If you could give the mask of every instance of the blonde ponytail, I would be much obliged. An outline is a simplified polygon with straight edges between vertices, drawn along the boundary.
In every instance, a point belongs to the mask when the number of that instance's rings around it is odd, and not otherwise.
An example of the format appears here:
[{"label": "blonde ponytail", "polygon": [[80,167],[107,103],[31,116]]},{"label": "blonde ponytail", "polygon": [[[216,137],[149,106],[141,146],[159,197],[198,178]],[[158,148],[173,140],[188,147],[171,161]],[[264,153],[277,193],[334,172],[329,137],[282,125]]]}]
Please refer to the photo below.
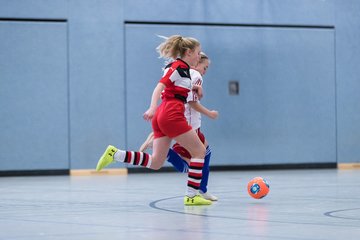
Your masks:
[{"label": "blonde ponytail", "polygon": [[161,58],[172,59],[181,58],[185,56],[185,54],[186,50],[190,49],[191,50],[195,49],[196,47],[200,45],[199,41],[194,38],[188,37],[183,37],[180,35],[173,35],[169,37],[159,36],[160,37],[165,39],[165,41],[160,44],[156,49],[159,54]]}]

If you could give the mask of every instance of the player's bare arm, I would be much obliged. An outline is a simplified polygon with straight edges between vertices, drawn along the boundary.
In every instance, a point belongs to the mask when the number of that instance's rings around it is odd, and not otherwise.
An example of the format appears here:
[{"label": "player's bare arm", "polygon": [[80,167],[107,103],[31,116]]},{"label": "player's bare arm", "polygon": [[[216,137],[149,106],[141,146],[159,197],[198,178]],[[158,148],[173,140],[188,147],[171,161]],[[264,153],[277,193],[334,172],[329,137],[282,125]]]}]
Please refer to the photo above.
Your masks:
[{"label": "player's bare arm", "polygon": [[204,115],[212,119],[216,119],[218,116],[218,111],[214,110],[210,110],[208,109],[199,102],[197,101],[191,101],[187,103],[191,106],[190,107]]}]

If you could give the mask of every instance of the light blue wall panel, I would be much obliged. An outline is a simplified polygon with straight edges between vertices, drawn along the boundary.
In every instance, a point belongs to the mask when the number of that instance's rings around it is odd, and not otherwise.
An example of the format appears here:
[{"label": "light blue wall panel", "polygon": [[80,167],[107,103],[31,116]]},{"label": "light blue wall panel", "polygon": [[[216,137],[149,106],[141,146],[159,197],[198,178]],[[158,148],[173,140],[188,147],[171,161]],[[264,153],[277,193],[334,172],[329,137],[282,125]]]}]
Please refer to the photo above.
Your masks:
[{"label": "light blue wall panel", "polygon": [[95,167],[98,159],[108,144],[113,144],[119,146],[125,145],[124,83],[124,51],[122,13],[122,1],[75,0],[70,2],[69,32],[70,96],[71,156],[71,169],[91,169]]},{"label": "light blue wall panel", "polygon": [[68,5],[69,0],[24,0],[0,0],[0,18],[40,18],[51,19],[67,19]]},{"label": "light blue wall panel", "polygon": [[129,1],[125,1],[125,20],[131,21],[149,21],[190,22],[223,23],[278,24],[320,25],[334,25],[334,0],[329,0],[325,1],[321,0],[303,0],[299,1],[289,0],[213,0],[210,1],[202,0],[189,1],[191,0],[180,1],[158,0],[133,0]]},{"label": "light blue wall panel", "polygon": [[[228,29],[217,29],[215,36],[222,36],[221,40],[213,38],[213,46],[217,43],[221,48],[213,47],[210,53],[214,55],[212,67],[214,74],[213,81],[206,86],[207,93],[218,98],[205,99],[211,105],[215,104],[222,113],[221,117],[214,126],[208,120],[203,126],[211,130],[209,137],[213,138],[213,150],[220,149],[213,155],[222,162],[257,164],[331,162],[336,162],[335,92],[334,51],[334,34],[332,30],[267,28],[253,28]],[[226,83],[230,80],[238,80],[240,84],[240,93],[238,97],[228,95]]]},{"label": "light blue wall panel", "polygon": [[68,99],[67,64],[67,23],[16,22],[0,21],[0,28],[0,160],[0,171],[9,170],[69,169],[68,135]]},{"label": "light blue wall panel", "polygon": [[[336,162],[336,154],[334,44],[334,33],[332,29],[251,28],[237,27],[221,27],[138,25],[126,25],[126,52],[127,56],[126,69],[127,101],[128,144],[131,149],[137,149],[150,129],[150,125],[144,122],[141,117],[148,106],[153,88],[161,76],[162,61],[156,58],[155,48],[161,41],[155,34],[168,36],[176,33],[196,37],[201,41],[203,50],[208,53],[213,62],[205,79],[205,96],[203,103],[209,107],[220,110],[220,118],[216,121],[204,119],[204,132],[212,146],[215,165],[238,164],[254,164]],[[229,96],[227,82],[231,80],[240,81],[241,91],[240,96]],[[139,52],[143,55],[141,63],[147,66],[147,71],[139,71]]]},{"label": "light blue wall panel", "polygon": [[360,93],[360,44],[360,2],[355,0],[349,1],[336,1],[336,7],[337,11],[336,20],[336,40],[337,44],[336,51],[336,60],[337,64],[336,68],[337,78],[337,102],[338,124],[338,159],[339,163],[355,162],[360,163]]}]

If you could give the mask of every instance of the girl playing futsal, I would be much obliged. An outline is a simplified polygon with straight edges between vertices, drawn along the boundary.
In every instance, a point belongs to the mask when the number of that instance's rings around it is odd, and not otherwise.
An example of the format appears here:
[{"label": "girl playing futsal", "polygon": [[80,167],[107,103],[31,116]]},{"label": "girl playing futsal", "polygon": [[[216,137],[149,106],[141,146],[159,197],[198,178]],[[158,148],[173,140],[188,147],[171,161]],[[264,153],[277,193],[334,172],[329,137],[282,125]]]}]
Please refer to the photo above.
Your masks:
[{"label": "girl playing futsal", "polygon": [[[144,152],[136,152],[117,149],[116,147],[109,145],[100,159],[97,165],[96,170],[98,171],[115,161],[123,162],[141,166],[156,170],[160,169],[164,164],[172,139],[173,139],[187,149],[191,155],[188,174],[186,195],[184,198],[184,205],[210,205],[211,201],[203,198],[199,193],[199,189],[202,176],[202,171],[206,149],[194,130],[188,124],[184,114],[184,107],[189,91],[196,91],[199,96],[202,97],[202,90],[201,86],[191,84],[190,71],[189,65],[194,65],[199,62],[201,49],[200,43],[196,39],[188,37],[183,37],[179,35],[172,35],[157,47],[160,57],[174,59],[174,61],[166,66],[163,77],[160,80],[153,92],[149,109],[145,112],[143,116],[145,120],[151,120],[154,134],[153,149],[152,155]],[[158,101],[161,95],[162,103],[158,106]]]},{"label": "girl playing futsal", "polygon": [[[208,117],[214,119],[218,117],[218,112],[213,110],[208,109],[200,103],[199,99],[196,93],[192,92],[189,92],[186,105],[185,106],[185,116],[188,122],[197,133],[199,138],[206,147],[206,152],[202,174],[202,180],[200,184],[200,194],[206,199],[214,201],[218,200],[218,198],[207,191],[208,179],[210,171],[209,167],[211,152],[209,145],[200,129],[201,125],[201,113]],[[167,159],[174,167],[174,168],[180,172],[188,172],[189,165],[191,157],[190,153],[183,147],[179,143],[175,143],[168,153]],[[203,80],[203,76],[205,75],[210,63],[209,59],[205,53],[201,52],[201,56],[198,64],[194,66],[191,66],[190,72],[192,84],[202,86]],[[140,151],[144,151],[152,145],[153,137],[153,133],[150,134],[140,148]]]}]

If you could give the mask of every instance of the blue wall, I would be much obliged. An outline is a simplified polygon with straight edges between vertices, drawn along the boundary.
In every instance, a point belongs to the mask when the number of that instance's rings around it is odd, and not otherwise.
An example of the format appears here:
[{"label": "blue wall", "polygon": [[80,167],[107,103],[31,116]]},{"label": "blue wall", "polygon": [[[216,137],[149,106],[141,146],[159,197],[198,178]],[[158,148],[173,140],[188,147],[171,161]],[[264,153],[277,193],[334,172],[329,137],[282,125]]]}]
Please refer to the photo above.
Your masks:
[{"label": "blue wall", "polygon": [[28,169],[67,168],[69,163],[68,136],[68,99],[67,50],[67,22],[26,22],[0,21],[0,28],[0,115],[1,136],[0,153],[0,170],[10,170],[16,168]]},{"label": "blue wall", "polygon": [[[161,40],[155,34],[169,35],[179,33],[196,37],[202,42],[203,49],[210,55],[212,62],[206,78],[204,105],[220,110],[220,118],[215,121],[204,119],[203,129],[213,148],[213,165],[236,165],[289,163],[360,162],[360,135],[359,80],[360,46],[358,42],[360,32],[359,1],[295,1],[291,0],[273,1],[254,0],[250,1],[193,1],[191,6],[185,1],[147,0],[110,0],[106,1],[88,0],[49,1],[43,0],[22,1],[18,0],[0,0],[0,170],[65,169],[84,169],[93,168],[106,145],[111,143],[122,148],[137,149],[150,130],[150,125],[142,120],[141,115],[147,108],[153,88],[161,76],[162,60],[157,58],[155,48]],[[227,83],[232,80],[240,81],[240,92],[239,96],[229,96]],[[169,3],[174,9],[168,14]],[[190,23],[198,23],[191,26],[180,23]]]},{"label": "blue wall", "polygon": [[360,35],[360,18],[359,14],[360,8],[360,2],[355,0],[348,1],[336,1],[336,68],[337,90],[337,140],[338,162],[360,162],[360,96],[359,92],[360,88],[360,70],[359,66],[360,60],[360,47],[359,43]]}]

